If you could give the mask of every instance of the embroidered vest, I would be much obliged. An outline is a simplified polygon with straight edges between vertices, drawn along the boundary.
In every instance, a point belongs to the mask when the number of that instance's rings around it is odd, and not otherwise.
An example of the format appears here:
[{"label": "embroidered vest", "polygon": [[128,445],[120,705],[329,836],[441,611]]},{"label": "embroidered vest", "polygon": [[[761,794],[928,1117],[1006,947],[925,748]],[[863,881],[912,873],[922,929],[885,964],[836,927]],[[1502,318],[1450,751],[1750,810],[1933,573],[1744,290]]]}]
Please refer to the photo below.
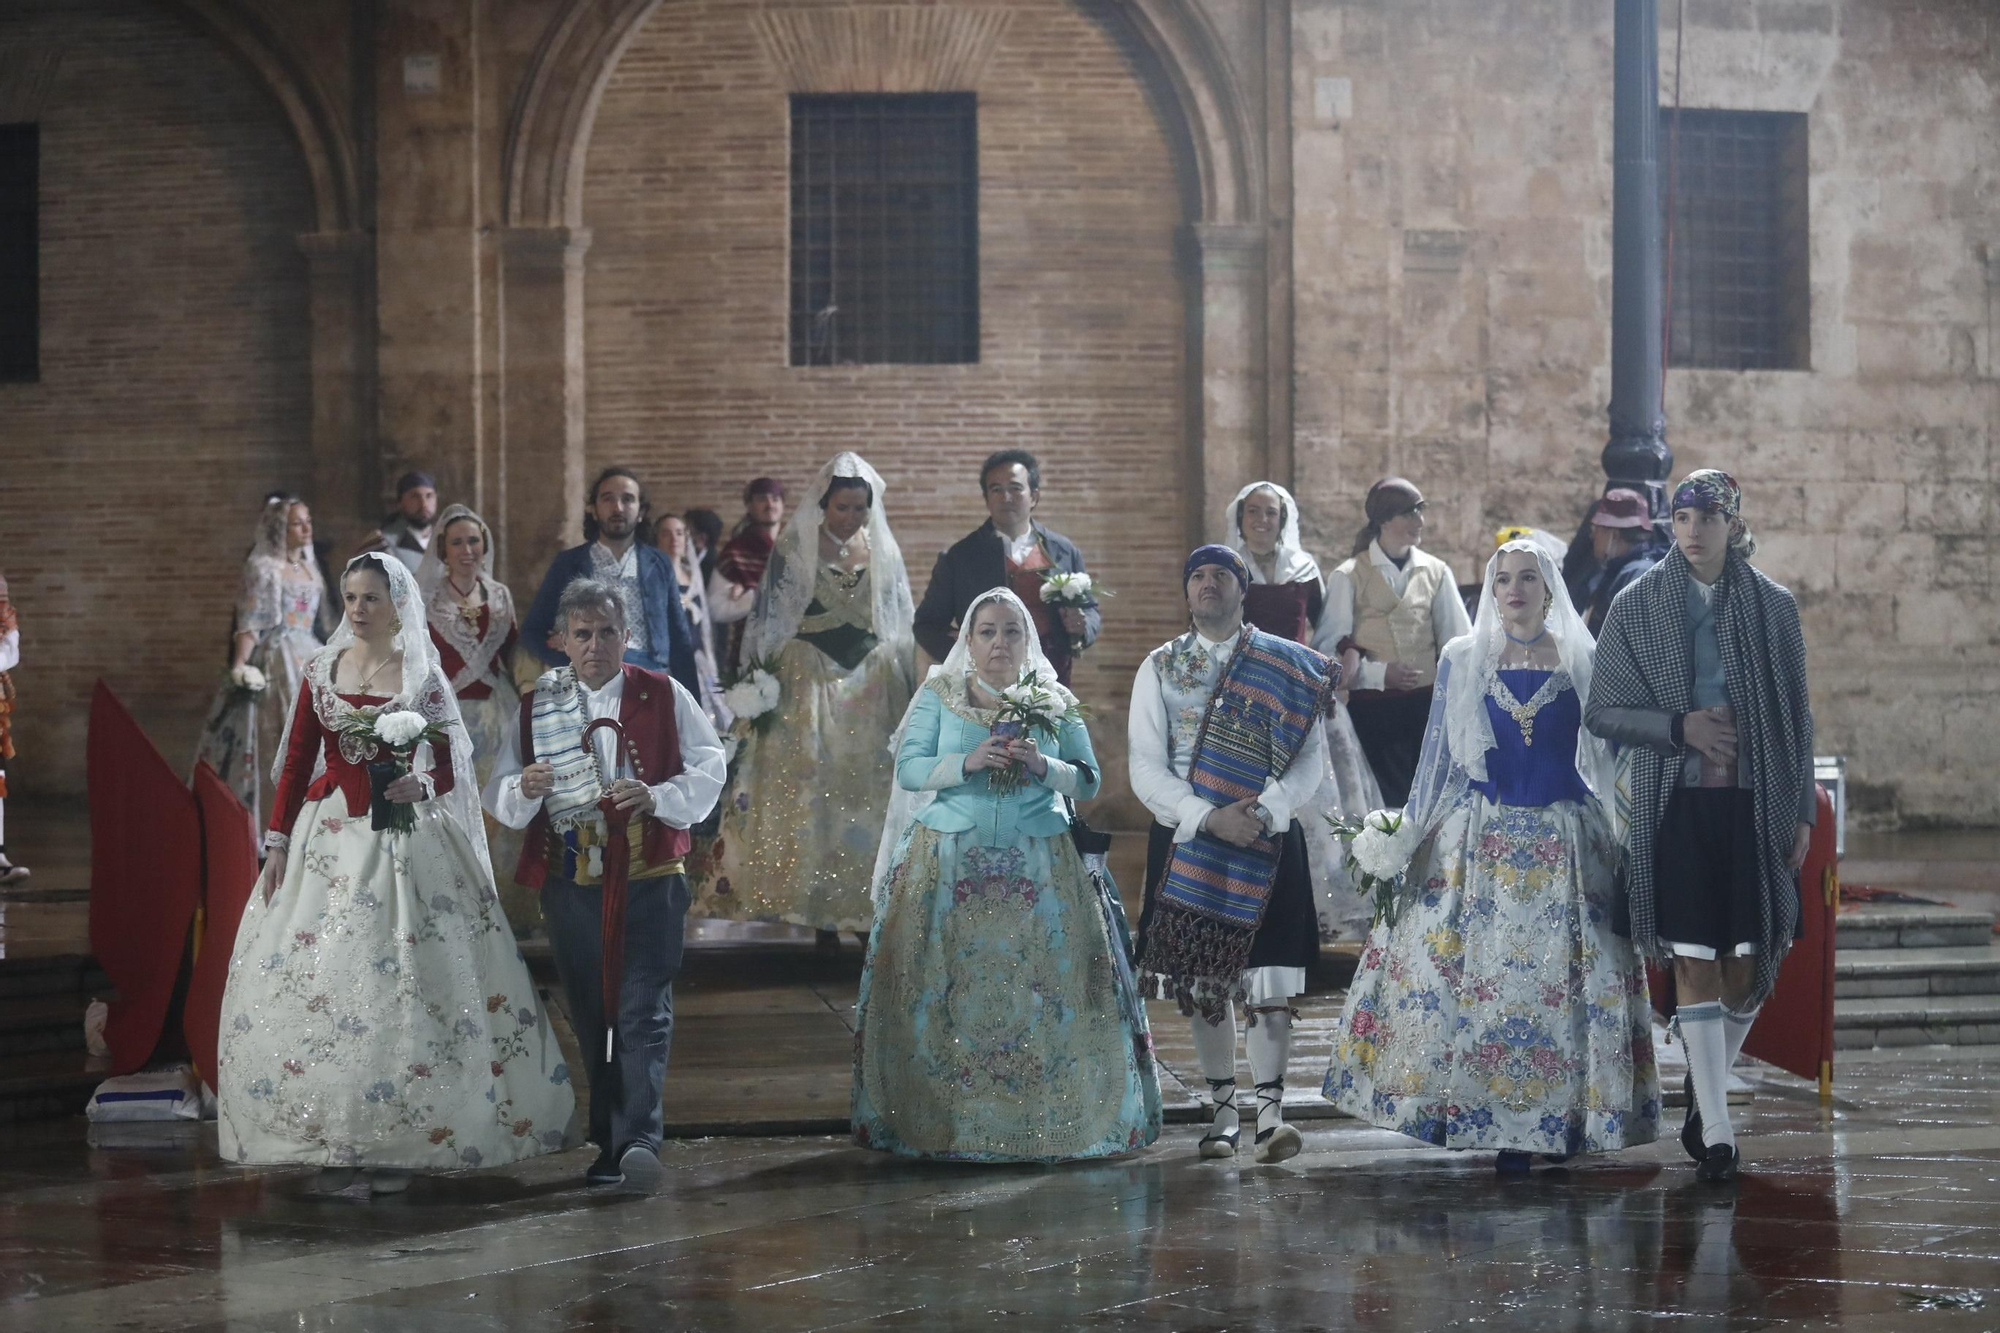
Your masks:
[{"label": "embroidered vest", "polygon": [[1418,688],[1427,688],[1434,682],[1439,649],[1431,619],[1432,600],[1439,595],[1458,595],[1451,583],[1448,566],[1416,549],[1411,549],[1409,579],[1400,598],[1366,553],[1355,557],[1342,566],[1348,571],[1355,595],[1354,643],[1370,656],[1384,662],[1400,661],[1417,667],[1422,673]]}]

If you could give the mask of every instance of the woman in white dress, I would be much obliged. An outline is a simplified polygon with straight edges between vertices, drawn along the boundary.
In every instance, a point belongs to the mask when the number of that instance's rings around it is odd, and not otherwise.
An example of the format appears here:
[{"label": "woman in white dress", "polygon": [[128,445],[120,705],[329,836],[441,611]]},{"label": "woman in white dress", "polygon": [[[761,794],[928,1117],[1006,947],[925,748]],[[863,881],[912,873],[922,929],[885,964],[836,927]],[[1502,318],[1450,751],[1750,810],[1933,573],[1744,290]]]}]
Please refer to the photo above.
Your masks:
[{"label": "woman in white dress", "polygon": [[[278,785],[263,871],[242,916],[223,1000],[218,1058],[219,1142],[226,1161],[318,1165],[321,1192],[339,1191],[366,1169],[372,1193],[400,1191],[412,1170],[494,1166],[563,1147],[574,1100],[567,1069],[497,901],[480,812],[470,740],[456,698],[432,651],[416,578],[395,558],[371,552],[351,561],[341,583],[347,618],[309,666],[273,776]],[[447,743],[417,745],[408,771],[372,788],[370,767],[390,757],[352,729],[406,710],[445,730]],[[411,832],[372,827],[391,804],[416,806]]]},{"label": "woman in white dress", "polygon": [[229,667],[213,701],[195,757],[208,762],[250,809],[254,827],[260,827],[272,793],[265,776],[303,679],[307,662],[322,646],[326,584],[313,547],[311,510],[297,496],[272,496],[260,516],[253,547],[244,564],[234,616]]},{"label": "woman in white dress", "polygon": [[[1299,506],[1289,490],[1273,482],[1260,480],[1242,488],[1223,515],[1231,546],[1243,557],[1252,577],[1244,600],[1244,619],[1262,630],[1311,646],[1325,612],[1325,585],[1317,560],[1301,546]],[[1337,702],[1325,725],[1328,755],[1327,778],[1308,807],[1303,827],[1322,941],[1359,940],[1367,935],[1370,907],[1354,889],[1352,875],[1345,869],[1345,851],[1323,816],[1357,817],[1383,805],[1382,796],[1343,702]]]},{"label": "woman in white dress", "polygon": [[886,746],[913,694],[913,601],[899,547],[885,517],[883,480],[859,455],[843,451],[824,467],[807,493],[813,499],[783,532],[766,568],[744,641],[743,665],[764,664],[780,687],[775,710],[753,719],[739,716],[733,732],[742,743],[730,786],[724,793],[719,833],[692,869],[696,916],[799,924],[820,931],[824,948],[832,931],[868,932],[872,919],[871,881],[895,764]]}]

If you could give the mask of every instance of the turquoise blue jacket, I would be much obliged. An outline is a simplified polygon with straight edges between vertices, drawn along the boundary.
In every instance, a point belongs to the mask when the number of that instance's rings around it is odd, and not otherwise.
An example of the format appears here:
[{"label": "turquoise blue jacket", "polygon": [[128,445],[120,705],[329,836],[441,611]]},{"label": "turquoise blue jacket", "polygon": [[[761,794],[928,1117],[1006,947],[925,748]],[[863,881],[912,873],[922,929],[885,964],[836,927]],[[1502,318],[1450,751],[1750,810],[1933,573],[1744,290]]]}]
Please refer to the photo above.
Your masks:
[{"label": "turquoise blue jacket", "polygon": [[1027,837],[1049,837],[1066,832],[1070,821],[1061,798],[1086,799],[1099,792],[1101,777],[1086,726],[1073,717],[1066,717],[1054,745],[1044,733],[1035,737],[1048,764],[1048,774],[1039,779],[1029,772],[1011,793],[992,790],[989,770],[965,777],[962,759],[990,735],[990,722],[979,721],[945,705],[936,690],[927,686],[918,691],[906,734],[897,756],[897,781],[907,791],[935,791],[935,799],[916,814],[918,821],[940,832],[975,832],[984,845],[1007,846]]}]

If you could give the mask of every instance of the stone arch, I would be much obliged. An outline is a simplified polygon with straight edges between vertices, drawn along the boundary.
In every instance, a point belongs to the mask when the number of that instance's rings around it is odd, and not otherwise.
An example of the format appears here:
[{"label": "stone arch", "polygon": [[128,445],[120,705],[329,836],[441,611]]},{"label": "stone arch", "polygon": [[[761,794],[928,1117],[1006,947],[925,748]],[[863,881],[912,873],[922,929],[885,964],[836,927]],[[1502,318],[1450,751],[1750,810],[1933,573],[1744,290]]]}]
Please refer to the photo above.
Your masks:
[{"label": "stone arch", "polygon": [[[546,31],[511,112],[503,159],[506,225],[529,228],[581,228],[583,175],[593,122],[606,84],[630,40],[663,0],[572,0]],[[1255,223],[1264,213],[1263,171],[1254,114],[1228,61],[1220,35],[1195,0],[1077,0],[1080,10],[1125,28],[1145,53],[1178,124],[1166,128],[1187,150],[1194,224]],[[212,4],[216,0],[177,0],[184,4]]]}]

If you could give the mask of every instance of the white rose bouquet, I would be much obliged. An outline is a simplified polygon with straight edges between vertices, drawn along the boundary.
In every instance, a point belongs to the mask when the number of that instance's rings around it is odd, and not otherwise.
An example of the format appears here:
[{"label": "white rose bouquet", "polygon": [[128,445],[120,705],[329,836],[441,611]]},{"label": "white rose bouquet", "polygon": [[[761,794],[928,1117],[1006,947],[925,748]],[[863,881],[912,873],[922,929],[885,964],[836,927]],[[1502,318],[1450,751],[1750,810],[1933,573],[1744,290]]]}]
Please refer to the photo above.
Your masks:
[{"label": "white rose bouquet", "polygon": [[1375,921],[1394,925],[1398,909],[1397,891],[1414,848],[1408,847],[1403,814],[1393,811],[1376,811],[1361,819],[1326,816],[1331,829],[1348,846],[1344,865],[1355,877],[1357,889],[1372,901]]},{"label": "white rose bouquet", "polygon": [[247,663],[231,668],[229,679],[232,686],[246,694],[254,696],[263,693],[268,686],[267,676],[259,669]]},{"label": "white rose bouquet", "polygon": [[389,754],[390,759],[371,762],[368,766],[371,790],[371,829],[409,834],[415,826],[414,810],[410,804],[389,801],[383,793],[389,784],[412,771],[412,759],[417,745],[428,742],[435,746],[446,741],[446,724],[428,721],[419,713],[406,709],[390,711],[358,707],[339,731],[343,736],[352,737]]},{"label": "white rose bouquet", "polygon": [[1052,571],[1044,575],[1038,591],[1039,600],[1044,604],[1056,608],[1083,608],[1095,599],[1115,595],[1095,582],[1091,575],[1084,572]]},{"label": "white rose bouquet", "polygon": [[[992,734],[1014,739],[1038,730],[1052,738],[1056,736],[1065,717],[1072,715],[1082,716],[1085,710],[1079,701],[1073,708],[1064,694],[1038,672],[1031,670],[1013,685],[1002,688]],[[990,787],[1001,792],[1012,792],[1020,786],[1027,770],[1022,762],[1014,761],[1005,768],[990,771]]]}]

